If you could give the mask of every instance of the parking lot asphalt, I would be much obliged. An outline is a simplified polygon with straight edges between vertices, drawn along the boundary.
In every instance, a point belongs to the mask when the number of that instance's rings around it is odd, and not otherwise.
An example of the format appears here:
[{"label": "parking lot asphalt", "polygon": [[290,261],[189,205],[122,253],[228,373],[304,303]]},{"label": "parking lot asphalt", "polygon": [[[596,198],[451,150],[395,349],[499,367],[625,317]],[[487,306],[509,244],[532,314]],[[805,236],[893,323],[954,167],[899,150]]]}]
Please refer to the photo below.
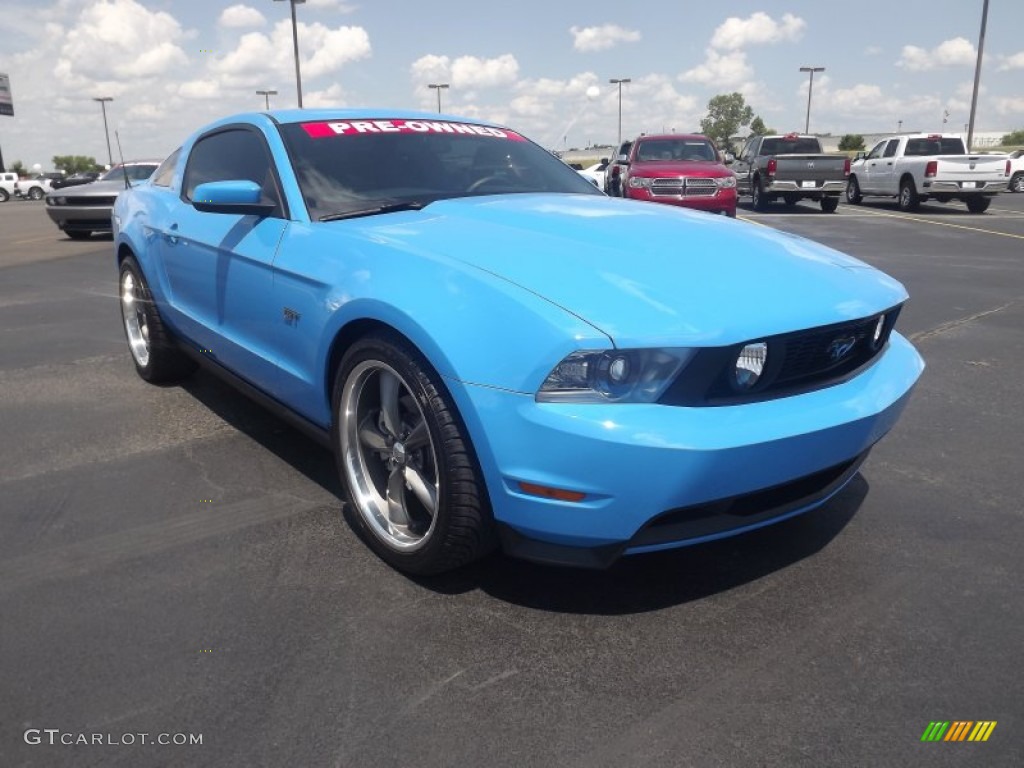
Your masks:
[{"label": "parking lot asphalt", "polygon": [[[415,581],[390,570],[359,543],[340,513],[339,489],[329,454],[204,373],[181,387],[149,387],[135,376],[120,328],[111,240],[71,241],[55,230],[39,203],[0,204],[0,692],[0,766],[968,766],[1024,765],[1024,675],[1021,671],[1024,412],[1024,195],[1003,195],[984,216],[967,215],[957,203],[903,215],[892,204],[843,205],[831,216],[808,204],[759,214],[741,207],[740,218],[818,240],[878,266],[904,282],[912,296],[898,327],[914,341],[929,365],[904,416],[847,489],[821,510],[740,538],[625,560],[605,573],[540,567],[497,555],[452,576]],[[934,720],[998,721],[986,743],[921,743],[922,732]],[[141,744],[140,734],[201,734],[202,745]],[[63,734],[102,734],[116,744],[59,745]],[[26,729],[59,729],[57,745],[27,743]]]}]

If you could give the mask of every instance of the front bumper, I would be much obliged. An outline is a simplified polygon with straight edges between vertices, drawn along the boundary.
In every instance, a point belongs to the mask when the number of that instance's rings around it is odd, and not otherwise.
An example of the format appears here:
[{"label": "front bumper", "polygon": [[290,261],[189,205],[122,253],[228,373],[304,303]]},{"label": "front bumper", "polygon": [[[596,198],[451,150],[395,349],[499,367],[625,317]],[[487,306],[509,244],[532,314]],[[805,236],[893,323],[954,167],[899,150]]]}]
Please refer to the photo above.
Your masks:
[{"label": "front bumper", "polygon": [[[603,567],[618,556],[717,539],[782,520],[822,504],[852,477],[864,455],[897,421],[923,368],[923,361],[905,338],[894,333],[887,348],[870,368],[842,384],[791,397],[741,405],[697,408],[656,405],[595,405],[539,404],[530,396],[469,385],[464,391],[480,420],[487,450],[480,451],[494,512],[507,551],[530,559]],[[586,493],[580,502],[543,498],[523,492],[520,482]]]},{"label": "front bumper", "polygon": [[735,188],[720,188],[712,195],[664,195],[652,194],[647,188],[635,188],[626,186],[625,190],[626,194],[630,199],[654,202],[710,212],[734,215],[737,207],[737,196]]},{"label": "front bumper", "polygon": [[48,204],[46,210],[49,217],[62,231],[112,231],[111,219],[112,206],[52,205]]}]

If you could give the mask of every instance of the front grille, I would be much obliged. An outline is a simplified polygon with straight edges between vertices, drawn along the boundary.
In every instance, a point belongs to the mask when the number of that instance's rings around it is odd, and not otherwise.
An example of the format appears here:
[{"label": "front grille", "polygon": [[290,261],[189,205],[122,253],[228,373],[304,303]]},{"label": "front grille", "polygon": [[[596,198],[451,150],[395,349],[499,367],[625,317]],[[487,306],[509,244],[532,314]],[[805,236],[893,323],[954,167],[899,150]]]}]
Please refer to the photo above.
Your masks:
[{"label": "front grille", "polygon": [[717,190],[717,184],[714,179],[708,178],[687,178],[685,186],[685,196],[713,196]]},{"label": "front grille", "polygon": [[112,207],[116,199],[116,195],[112,196],[65,196],[65,204],[71,206],[83,206],[87,207],[96,206],[101,206]]},{"label": "front grille", "polygon": [[650,189],[653,196],[672,196],[676,197],[687,196],[713,196],[717,191],[717,184],[714,179],[699,177],[667,177],[665,178],[656,178],[652,180]]},{"label": "front grille", "polygon": [[[782,397],[841,383],[873,361],[885,348],[901,307],[895,307],[885,312],[855,320],[757,339],[730,346],[700,349],[660,399],[661,404],[682,406],[727,405]],[[767,345],[767,361],[759,381],[749,390],[741,390],[735,382],[735,365],[738,354],[747,343],[764,341]],[[877,342],[872,338],[881,315],[885,316],[881,334]]]}]

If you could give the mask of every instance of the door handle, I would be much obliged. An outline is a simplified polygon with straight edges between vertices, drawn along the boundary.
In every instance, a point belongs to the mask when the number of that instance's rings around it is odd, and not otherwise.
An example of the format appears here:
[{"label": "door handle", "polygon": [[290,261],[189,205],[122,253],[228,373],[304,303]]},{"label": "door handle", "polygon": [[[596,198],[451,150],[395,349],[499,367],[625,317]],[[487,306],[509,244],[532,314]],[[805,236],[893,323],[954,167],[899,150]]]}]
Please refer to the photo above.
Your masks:
[{"label": "door handle", "polygon": [[178,224],[174,222],[169,228],[170,232],[164,235],[169,244],[174,245],[178,243],[179,237],[175,234],[178,229]]},{"label": "door handle", "polygon": [[888,166],[892,166],[894,164],[891,161],[886,163]]}]

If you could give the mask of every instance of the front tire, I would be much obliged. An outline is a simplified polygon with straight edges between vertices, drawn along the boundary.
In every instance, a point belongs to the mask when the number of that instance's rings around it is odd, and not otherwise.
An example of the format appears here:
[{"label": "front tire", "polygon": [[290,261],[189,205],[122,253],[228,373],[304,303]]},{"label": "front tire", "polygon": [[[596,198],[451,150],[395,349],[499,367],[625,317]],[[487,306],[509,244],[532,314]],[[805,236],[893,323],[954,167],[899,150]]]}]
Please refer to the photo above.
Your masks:
[{"label": "front tire", "polygon": [[119,274],[119,291],[123,324],[133,361],[140,377],[153,384],[177,381],[191,374],[197,365],[178,350],[172,337],[163,324],[141,271],[135,259],[129,256],[121,264]]},{"label": "front tire", "polygon": [[42,199],[44,195],[43,190],[39,187],[34,187],[29,190],[28,197],[33,200],[37,201]]},{"label": "front tire", "polygon": [[918,210],[920,203],[920,199],[917,193],[913,180],[908,178],[901,182],[899,191],[898,204],[899,209],[904,212],[912,212]]},{"label": "front tire", "polygon": [[821,210],[825,213],[833,213],[837,210],[839,203],[839,197],[837,196],[823,196],[820,201]]},{"label": "front tire", "polygon": [[467,431],[440,376],[408,341],[391,332],[376,332],[357,341],[346,351],[338,370],[332,400],[335,425],[332,434],[337,463],[356,530],[375,553],[398,570],[412,574],[433,574],[458,568],[488,553],[495,541],[488,496]]},{"label": "front tire", "polygon": [[0,189],[0,203],[6,202],[10,199],[10,194],[4,189]]},{"label": "front tire", "polygon": [[1024,172],[1016,172],[1011,178],[1008,188],[1010,192],[1024,193]]},{"label": "front tire", "polygon": [[989,207],[992,199],[988,197],[975,197],[966,199],[966,204],[969,211],[974,214],[980,214],[985,212]]}]

